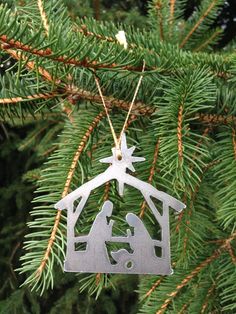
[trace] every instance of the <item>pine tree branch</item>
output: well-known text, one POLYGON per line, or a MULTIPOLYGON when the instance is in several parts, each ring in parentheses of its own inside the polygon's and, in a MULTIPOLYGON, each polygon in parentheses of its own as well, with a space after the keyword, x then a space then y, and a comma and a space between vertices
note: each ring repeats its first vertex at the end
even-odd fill
POLYGON ((48 93, 42 93, 31 95, 26 96, 23 98, 24 97, 20 97, 6 98, 0 99, 0 104, 5 104, 10 105, 8 104, 13 104, 30 100, 44 99, 48 99, 52 98, 57 97, 57 94, 52 92, 48 93))
POLYGON ((188 276, 184 278, 174 291, 169 294, 170 298, 167 298, 164 302, 162 306, 160 308, 156 313, 156 314, 160 314, 164 313, 167 308, 172 301, 174 297, 178 294, 181 289, 188 284, 189 280, 190 281, 203 269, 214 260, 218 258, 220 254, 219 250, 215 250, 212 255, 205 260, 192 271, 188 276))
MULTIPOLYGON (((35 70, 37 68, 38 73, 45 79, 52 82, 53 80, 53 79, 49 72, 42 67, 36 67, 35 62, 31 61, 27 61, 25 66, 29 69, 31 70, 35 70)), ((15 59, 17 60, 21 60, 26 61, 26 59, 21 52, 6 48, 6 45, 4 48, 4 44, 0 44, 2 50, 3 49, 10 55, 15 59)), ((59 81, 55 81, 58 83, 59 83, 59 81)))
MULTIPOLYGON (((96 33, 88 30, 86 25, 84 23, 80 28, 76 25, 75 24, 75 29, 79 32, 86 36, 90 36, 102 41, 110 42, 115 43, 117 42, 115 38, 99 34, 96 33)), ((128 49, 132 50, 136 48, 143 50, 149 55, 155 55, 156 57, 160 57, 160 54, 154 49, 147 48, 141 45, 133 43, 134 42, 129 42, 128 49)), ((215 32, 212 36, 200 46, 199 47, 194 49, 193 51, 198 51, 203 48, 211 42, 212 42, 217 35, 221 33, 221 30, 217 29, 215 32)), ((174 11, 176 0, 171 0, 170 3, 170 14, 174 13, 174 11)), ((228 74, 224 72, 220 73, 216 72, 218 73, 213 73, 217 76, 226 79, 228 78, 228 74)), ((173 23, 174 17, 173 15, 171 20, 170 18, 169 20, 170 25, 172 20, 173 23)), ((154 70, 158 68, 152 68, 154 70)))
MULTIPOLYGON (((87 58, 85 58, 82 60, 77 60, 74 58, 70 58, 66 56, 61 56, 55 57, 53 51, 49 48, 39 50, 34 48, 19 41, 13 39, 9 39, 5 34, 0 37, 0 45, 1 49, 6 51, 10 54, 16 59, 20 59, 20 55, 17 58, 17 54, 19 54, 19 50, 23 51, 30 54, 51 60, 57 62, 75 66, 88 68, 95 69, 110 69, 119 68, 123 70, 142 72, 142 66, 137 66, 127 65, 123 66, 115 63, 109 64, 104 64, 99 62, 95 60, 91 61, 87 58), (14 49, 18 50, 18 52, 15 52, 14 49)), ((217 72, 213 71, 214 75, 221 78, 227 79, 231 76, 226 72, 217 72)), ((146 71, 150 70, 153 71, 159 70, 159 68, 155 66, 150 67, 146 66, 146 71)), ((152 53, 159 55, 153 50, 149 50, 145 48, 149 54, 152 53)), ((170 71, 168 68, 167 72, 170 73, 170 71)), ((42 69, 42 73, 46 70, 42 69)), ((29 67, 30 67, 30 62, 28 63, 29 67)), ((40 70, 40 66, 38 69, 40 70)))
MULTIPOLYGON (((190 219, 192 212, 192 206, 198 191, 200 187, 200 184, 203 179, 204 174, 206 173, 208 169, 212 167, 216 164, 220 162, 219 160, 215 160, 217 161, 213 161, 206 165, 206 166, 203 170, 201 175, 199 184, 197 185, 196 186, 194 190, 191 194, 191 201, 190 205, 189 212, 188 211, 189 218, 186 223, 186 231, 184 241, 184 252, 185 252, 187 244, 188 238, 188 234, 189 230, 188 226, 190 223, 190 219)), ((181 222, 184 215, 185 214, 187 213, 187 210, 183 211, 178 215, 178 222, 175 229, 178 233, 180 226, 181 222)), ((183 198, 183 202, 186 203, 187 201, 187 194, 185 193, 183 198)), ((208 132, 207 128, 205 131, 207 130, 208 132)))
POLYGON ((46 13, 43 6, 43 1, 41 0, 37 0, 38 6, 40 13, 40 14, 43 24, 47 37, 49 34, 49 25, 46 13))
MULTIPOLYGON (((101 103, 101 99, 99 95, 94 94, 91 92, 83 89, 79 89, 73 85, 73 89, 70 85, 66 85, 64 91, 62 91, 63 95, 66 93, 68 94, 68 100, 73 104, 81 98, 89 101, 101 103)), ((130 106, 130 102, 124 100, 118 99, 114 97, 104 96, 104 99, 106 103, 108 108, 112 108, 114 105, 120 109, 129 110, 130 106)), ((133 112, 137 114, 144 115, 150 115, 154 112, 154 108, 148 106, 141 102, 136 102, 133 106, 133 112)), ((42 67, 37 67, 38 72, 42 75, 42 77, 49 81, 55 81, 52 77, 49 72, 42 67)), ((11 49, 5 49, 11 56, 17 60, 25 59, 20 52, 17 52, 11 49)), ((52 98, 56 96, 61 96, 55 93, 51 93, 51 97, 49 92, 48 94, 38 94, 41 95, 48 95, 48 97, 38 97, 35 95, 34 99, 41 98, 48 99, 46 98, 52 98)), ((36 66, 33 61, 29 61, 26 63, 26 67, 33 70, 36 70, 36 66)), ((12 100, 12 103, 16 103, 24 100, 24 98, 19 97, 11 99, 20 99, 17 101, 12 100)), ((60 79, 56 79, 56 84, 60 83, 60 79)), ((2 103, 6 103, 6 101, 2 100, 2 103)), ((27 97, 26 97, 26 99, 32 99, 27 97)), ((34 97, 32 95, 28 97, 34 97)), ((0 102, 1 104, 1 99, 0 102)))
POLYGON ((19 151, 20 149, 21 151, 25 149, 25 147, 26 147, 31 143, 42 133, 49 128, 50 124, 50 123, 40 128, 37 132, 33 133, 33 135, 28 138, 29 139, 22 143, 19 147, 19 151))
MULTIPOLYGON (((86 37, 89 36, 93 37, 99 40, 108 42, 117 43, 117 45, 120 45, 116 39, 112 37, 107 36, 98 34, 88 30, 86 25, 82 25, 81 28, 76 27, 76 30, 86 36, 86 37)), ((127 49, 128 51, 130 48, 131 52, 132 50, 137 48, 147 52, 149 54, 157 56, 155 57, 160 57, 160 56, 156 50, 147 48, 136 44, 131 42, 129 42, 127 49)))
MULTIPOLYGON (((196 148, 199 148, 202 144, 204 140, 209 133, 212 128, 210 127, 212 126, 207 126, 204 130, 202 134, 200 139, 199 140, 196 145, 196 148)), ((190 170, 192 171, 194 167, 194 162, 198 157, 198 155, 197 150, 192 157, 192 163, 190 165, 190 170)))
POLYGON ((196 276, 207 266, 213 261, 218 258, 223 250, 227 250, 228 248, 229 243, 235 239, 236 237, 236 232, 234 232, 230 237, 224 240, 222 245, 217 249, 213 252, 213 254, 197 266, 188 276, 184 278, 174 291, 169 294, 169 298, 166 299, 160 308, 156 313, 156 314, 160 314, 164 313, 169 305, 172 301, 175 296, 179 293, 181 289, 187 285, 189 281, 190 281, 196 276))
MULTIPOLYGON (((66 196, 69 192, 70 187, 73 176, 79 159, 85 147, 87 142, 91 135, 94 130, 105 115, 105 111, 103 111, 97 115, 85 133, 85 134, 82 139, 74 156, 67 176, 66 181, 63 192, 62 193, 62 198, 66 196)), ((43 258, 36 272, 36 277, 40 277, 46 265, 52 249, 55 240, 58 227, 61 217, 62 211, 58 209, 55 219, 54 224, 48 244, 43 258)))
MULTIPOLYGON (((191 221, 192 210, 193 204, 194 201, 200 186, 200 184, 196 186, 194 191, 191 194, 191 203, 188 211, 182 211, 179 216, 178 219, 178 223, 176 227, 176 231, 178 231, 184 214, 187 213, 188 217, 186 221, 185 233, 184 237, 183 252, 184 256, 187 249, 187 245, 189 238, 189 233, 190 229, 188 226, 190 225, 191 221)), ((202 135, 202 136, 196 145, 196 147, 200 147, 204 139, 207 135, 209 132, 211 128, 210 127, 206 127, 202 135)), ((190 166, 190 171, 192 171, 194 166, 194 161, 198 156, 197 152, 196 151, 192 158, 192 163, 190 166)), ((205 168, 200 178, 200 180, 201 182, 203 178, 203 174, 210 168, 209 163, 205 168)), ((187 194, 185 194, 184 199, 185 199, 184 202, 185 204, 187 200, 187 194)))
MULTIPOLYGON (((155 170, 158 156, 159 152, 160 142, 160 138, 159 138, 155 146, 154 155, 152 165, 150 170, 150 174, 148 179, 148 183, 152 184, 151 183, 153 179, 154 173, 155 175, 155 170)), ((146 201, 143 201, 142 203, 139 217, 142 218, 143 218, 146 206, 146 201)))
POLYGON ((217 36, 221 34, 221 30, 217 29, 207 40, 197 47, 193 49, 193 52, 197 52, 203 49, 207 46, 212 43, 217 36))
POLYGON ((4 50, 15 49, 23 51, 33 55, 52 60, 53 61, 75 66, 96 69, 103 68, 111 69, 119 67, 120 68, 124 70, 134 71, 138 71, 141 72, 142 70, 142 66, 122 66, 118 64, 114 63, 110 64, 103 64, 98 61, 95 60, 91 61, 87 59, 89 58, 85 58, 82 60, 77 60, 74 58, 70 58, 66 56, 59 56, 57 57, 53 56, 53 52, 50 48, 42 49, 39 50, 34 48, 19 41, 13 40, 15 39, 8 39, 7 35, 2 35, 0 36, 0 40, 2 43, 0 48, 4 50))
POLYGON ((87 142, 93 131, 105 115, 105 112, 103 111, 97 115, 87 130, 81 141, 75 154, 69 171, 68 174, 64 188, 62 195, 62 199, 63 198, 68 194, 71 182, 77 165, 79 159, 85 147, 87 142))
POLYGON ((189 39, 192 35, 197 29, 204 20, 208 15, 213 8, 214 8, 217 3, 217 0, 213 0, 205 12, 199 19, 183 40, 180 45, 180 48, 183 48, 189 39))
MULTIPOLYGON (((69 93, 68 100, 73 104, 81 98, 87 100, 95 102, 101 103, 101 99, 99 95, 96 95, 89 91, 84 90, 70 85, 65 85, 65 92, 69 93)), ((114 105, 121 109, 128 110, 130 107, 130 103, 113 97, 104 96, 104 99, 108 107, 110 108, 114 105)), ((36 67, 35 62, 31 61, 26 61, 26 67, 33 70, 37 70, 42 77, 51 82, 55 81, 54 80, 48 71, 41 67, 36 67)), ((149 115, 154 112, 154 108, 146 106, 143 102, 138 102, 133 104, 133 112, 143 115, 149 115)), ((12 49, 4 48, 15 60, 26 60, 26 59, 21 52, 17 52, 12 49)), ((56 84, 60 83, 60 79, 55 79, 56 84)))

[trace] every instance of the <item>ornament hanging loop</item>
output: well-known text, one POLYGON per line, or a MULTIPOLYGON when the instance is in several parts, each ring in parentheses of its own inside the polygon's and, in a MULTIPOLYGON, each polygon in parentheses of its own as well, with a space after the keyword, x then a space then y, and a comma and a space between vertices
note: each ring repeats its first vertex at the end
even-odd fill
POLYGON ((121 148, 119 147, 117 148, 116 149, 116 156, 119 161, 123 160, 122 159, 122 155, 121 148))

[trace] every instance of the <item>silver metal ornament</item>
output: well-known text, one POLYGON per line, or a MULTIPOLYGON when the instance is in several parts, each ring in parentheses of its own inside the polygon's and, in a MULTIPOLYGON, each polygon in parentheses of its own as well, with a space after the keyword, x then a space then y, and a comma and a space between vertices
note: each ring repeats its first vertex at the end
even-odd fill
POLYGON ((68 272, 110 273, 145 274, 154 274, 167 275, 172 273, 170 255, 169 213, 169 206, 178 212, 185 208, 184 204, 166 193, 159 191, 151 185, 125 172, 128 169, 135 171, 132 163, 145 160, 144 158, 132 156, 135 147, 127 148, 126 138, 123 134, 121 142, 121 160, 119 160, 116 148, 112 148, 113 156, 100 160, 101 162, 111 164, 107 170, 81 186, 55 204, 55 208, 60 210, 67 209, 67 244, 66 259, 64 265, 64 270, 68 272), (112 232, 113 226, 116 222, 108 218, 112 216, 113 204, 110 200, 105 201, 100 212, 97 215, 87 235, 75 236, 75 225, 81 214, 92 191, 102 185, 112 180, 116 180, 118 184, 118 192, 122 197, 125 184, 135 188, 142 194, 144 199, 151 210, 161 229, 161 240, 152 239, 142 220, 138 216, 133 213, 127 213, 126 217, 127 227, 126 236, 113 236, 112 232), (108 252, 107 244, 108 243, 123 243, 130 246, 130 250, 123 248, 116 251, 108 252), (163 207, 162 215, 157 209, 152 199, 160 201, 163 207), (86 243, 85 249, 77 250, 74 247, 79 243, 86 243), (155 248, 160 248, 162 254, 157 257, 155 248), (75 205, 79 198, 79 202, 74 210, 75 205), (112 262, 111 260, 108 253, 112 256, 112 262))

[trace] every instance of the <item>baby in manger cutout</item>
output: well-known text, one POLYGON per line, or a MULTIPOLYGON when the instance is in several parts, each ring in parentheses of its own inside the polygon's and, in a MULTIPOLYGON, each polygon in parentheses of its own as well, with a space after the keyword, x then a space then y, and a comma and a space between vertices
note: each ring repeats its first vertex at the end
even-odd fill
MULTIPOLYGON (((106 200, 101 210, 96 217, 88 235, 86 238, 87 243, 86 256, 89 262, 90 258, 94 258, 99 257, 96 262, 100 265, 106 265, 110 267, 112 266, 116 267, 117 264, 127 269, 139 268, 142 255, 150 261, 156 263, 157 259, 155 252, 155 246, 162 246, 160 241, 154 240, 151 238, 141 219, 136 215, 132 213, 128 213, 126 216, 126 220, 129 226, 133 228, 133 236, 130 229, 127 229, 127 236, 112 236, 112 231, 114 220, 107 221, 107 218, 111 217, 113 208, 112 202, 106 200), (127 250, 123 248, 117 251, 111 251, 111 255, 116 264, 111 265, 107 249, 106 242, 115 242, 128 243, 133 252, 131 253, 127 250)), ((80 237, 78 237, 76 242, 80 242, 80 237)))

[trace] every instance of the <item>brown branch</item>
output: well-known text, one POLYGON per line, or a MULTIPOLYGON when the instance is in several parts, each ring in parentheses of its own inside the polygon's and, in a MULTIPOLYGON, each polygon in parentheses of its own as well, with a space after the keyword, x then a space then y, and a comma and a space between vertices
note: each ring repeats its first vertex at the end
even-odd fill
MULTIPOLYGON (((51 153, 57 149, 58 149, 58 145, 55 145, 53 146, 42 153, 42 156, 46 157, 44 156, 49 156, 51 153)), ((39 179, 40 178, 36 179, 39 180, 39 179)))
POLYGON ((86 25, 82 25, 81 28, 77 28, 78 31, 86 36, 91 36, 97 38, 97 39, 109 42, 113 42, 114 43, 118 41, 115 38, 102 35, 98 34, 95 33, 88 30, 86 25))
POLYGON ((23 150, 31 143, 42 133, 49 128, 50 122, 49 125, 45 126, 41 128, 35 133, 25 142, 19 146, 19 150, 23 151, 21 150, 23 150))
POLYGON ((49 99, 57 96, 57 94, 53 93, 39 93, 41 94, 37 94, 25 96, 23 97, 25 98, 21 97, 5 98, 1 99, 0 97, 0 104, 13 104, 29 100, 44 99, 49 99))
MULTIPOLYGON (((17 60, 21 60, 26 61, 26 67, 31 70, 35 70, 36 66, 35 67, 35 62, 31 61, 27 61, 27 58, 23 56, 23 55, 21 52, 17 51, 15 51, 6 47, 6 46, 3 48, 4 45, 2 44, 0 44, 0 47, 5 50, 5 51, 15 59, 17 60)), ((53 80, 53 79, 49 72, 43 68, 41 67, 37 67, 37 70, 42 77, 47 80, 52 82, 53 80)), ((58 80, 55 82, 59 83, 60 81, 58 80)))
MULTIPOLYGON (((102 101, 100 96, 89 91, 75 87, 72 87, 72 89, 67 88, 66 92, 72 96, 69 96, 73 99, 74 103, 80 99, 85 99, 94 102, 101 103, 102 101)), ((128 110, 129 110, 130 106, 130 102, 128 102, 124 100, 115 98, 111 96, 104 96, 103 94, 103 97, 107 107, 110 109, 114 106, 115 106, 121 109, 128 110)), ((156 110, 152 107, 150 107, 139 101, 135 103, 134 103, 132 111, 136 116, 136 114, 145 115, 150 115, 156 110)))
MULTIPOLYGON (((153 177, 155 173, 156 164, 159 152, 160 143, 160 139, 159 138, 155 146, 154 155, 152 165, 150 169, 150 174, 148 179, 148 183, 151 183, 153 179, 153 177)), ((146 201, 143 201, 141 207, 141 209, 139 217, 142 218, 143 218, 145 209, 146 207, 146 201)))
POLYGON ((155 4, 155 7, 157 11, 157 15, 159 19, 159 23, 160 35, 160 39, 163 40, 164 40, 163 22, 163 18, 161 10, 162 10, 162 0, 157 0, 155 4))
MULTIPOLYGON (((69 64, 79 66, 96 69, 102 68, 106 68, 111 69, 115 67, 119 67, 124 70, 135 71, 142 72, 142 66, 129 66, 129 65, 121 67, 120 65, 114 63, 110 64, 99 64, 101 63, 95 60, 91 62, 86 58, 83 60, 77 60, 74 58, 70 58, 67 56, 61 56, 57 57, 53 56, 53 52, 50 48, 44 49, 46 50, 41 49, 39 50, 27 45, 13 39, 9 39, 5 34, 0 37, 0 48, 6 51, 14 57, 14 59, 17 54, 21 55, 20 51, 17 52, 12 49, 21 50, 25 52, 52 60, 52 61, 61 62, 65 64, 69 64)), ((105 37, 88 31, 87 34, 96 37, 100 39, 110 41, 114 40, 110 37, 105 37)), ((221 78, 227 79, 231 76, 226 72, 213 72, 213 74, 221 78)), ((159 55, 156 51, 145 48, 141 48, 147 50, 148 55, 155 54, 159 55)), ((39 66, 38 69, 39 73, 42 69, 42 74, 47 72, 47 76, 51 77, 48 72, 39 66)), ((146 70, 158 70, 158 67, 150 67, 146 66, 146 70)), ((134 44, 130 44, 129 47, 134 49, 138 46, 134 44)), ((86 33, 81 29, 78 31, 86 33)), ((169 73, 172 73, 168 70, 165 70, 169 73)), ((17 59, 18 61, 19 56, 15 58, 17 59)), ((53 81, 52 77, 50 81, 53 81)), ((31 63, 34 64, 34 62, 31 63)))
POLYGON ((183 287, 187 285, 189 281, 190 281, 204 268, 219 256, 220 254, 219 250, 215 250, 212 255, 205 260, 192 271, 188 276, 184 278, 174 291, 169 294, 169 298, 166 299, 163 304, 160 308, 156 313, 156 314, 160 314, 164 313, 167 308, 172 301, 172 300, 179 292, 183 287))
MULTIPOLYGON (((97 38, 97 39, 103 41, 112 42, 114 43, 118 41, 112 37, 110 37, 98 34, 92 32, 87 30, 87 26, 86 25, 82 25, 81 28, 78 28, 78 26, 75 26, 75 30, 81 33, 86 36, 91 36, 97 38)), ((149 54, 150 55, 155 55, 160 58, 160 54, 156 51, 155 50, 144 47, 139 46, 133 43, 129 43, 128 48, 132 50, 137 48, 143 50, 149 54)), ((213 74, 221 78, 227 79, 229 78, 229 74, 226 72, 213 72, 213 74)), ((158 69, 156 67, 152 67, 153 71, 154 70, 158 69)), ((175 3, 176 0, 171 0, 171 1, 175 3)), ((171 73, 170 71, 166 70, 166 72, 171 73)), ((172 32, 172 29, 169 31, 172 32)))
MULTIPOLYGON (((75 102, 82 98, 83 99, 95 102, 101 103, 101 99, 99 95, 94 94, 91 92, 86 90, 80 89, 74 86, 68 85, 62 93, 69 93, 68 100, 71 104, 75 104, 75 102)), ((106 103, 108 108, 112 108, 114 105, 120 109, 129 110, 130 106, 130 102, 112 97, 104 96, 104 99, 106 103)), ((133 108, 133 113, 143 115, 150 115, 154 112, 154 108, 150 107, 145 104, 141 102, 135 102, 133 108)), ((13 58, 18 60, 23 59, 21 60, 26 60, 26 59, 21 52, 17 52, 11 49, 5 49, 13 58)), ((48 71, 41 67, 37 67, 38 72, 42 75, 42 77, 49 81, 53 81, 53 79, 48 71)), ((26 67, 30 69, 35 70, 35 63, 31 61, 26 62, 26 67)), ((58 78, 55 81, 57 85, 61 82, 58 78)), ((54 93, 52 97, 55 95, 54 93)), ((19 97, 19 101, 21 101, 20 99, 19 97)))
MULTIPOLYGON (((71 89, 71 86, 65 86, 65 90, 61 90, 61 93, 65 96, 67 95, 68 100, 73 105, 81 99, 84 99, 92 102, 101 103, 101 99, 99 95, 83 89, 80 89, 74 86, 71 89)), ((194 116, 197 120, 201 120, 204 123, 220 125, 218 124, 224 124, 228 125, 229 124, 236 123, 236 117, 232 115, 228 116, 213 114, 205 114, 199 113, 194 116)), ((129 110, 130 106, 130 102, 110 96, 104 96, 104 99, 108 108, 110 109, 114 106, 120 109, 129 110)), ((136 115, 140 115, 149 116, 153 114, 156 110, 156 107, 151 107, 140 101, 139 101, 134 104, 132 112, 136 115)), ((46 74, 42 72, 43 77, 47 78, 49 80, 54 80, 47 76, 47 72, 46 74)), ((59 92, 58 94, 54 94, 54 96, 60 96, 59 92)), ((32 69, 33 67, 33 61, 32 63, 32 69)), ((56 83, 59 83, 58 79, 56 83)))
MULTIPOLYGON (((82 138, 81 142, 80 142, 72 161, 67 177, 63 192, 62 193, 62 198, 64 198, 69 192, 71 182, 77 165, 79 159, 85 147, 87 142, 93 131, 105 115, 104 111, 97 115, 85 133, 85 134, 82 138)), ((44 256, 36 272, 36 276, 39 277, 41 276, 42 272, 46 266, 48 260, 56 237, 56 235, 61 217, 62 210, 57 210, 57 213, 55 219, 54 224, 48 243, 47 247, 45 251, 44 256)))
POLYGON ((8 39, 7 35, 3 35, 1 37, 0 35, 0 40, 2 43, 1 45, 1 49, 5 50, 14 49, 20 50, 34 55, 49 59, 53 61, 60 62, 66 64, 67 64, 89 68, 97 69, 102 68, 107 68, 111 69, 117 67, 121 67, 122 69, 126 70, 135 71, 142 71, 142 66, 122 66, 122 68, 120 65, 115 63, 109 64, 101 64, 100 61, 89 61, 87 57, 82 60, 78 60, 74 58, 70 58, 66 56, 53 56, 53 52, 50 48, 44 49, 46 50, 41 49, 39 50, 32 47, 28 45, 24 44, 19 41, 15 41, 14 39, 8 39))
POLYGON ((213 261, 218 258, 223 250, 227 250, 228 246, 228 244, 236 238, 236 232, 234 232, 229 238, 224 240, 222 245, 217 249, 213 252, 213 254, 197 266, 188 276, 184 278, 178 286, 176 286, 175 290, 169 294, 167 295, 169 296, 164 302, 160 308, 156 313, 156 314, 160 314, 164 313, 167 308, 172 301, 174 297, 178 294, 181 289, 187 285, 189 281, 191 281, 194 277, 198 275, 202 269, 203 269, 213 261))
POLYGON ((170 0, 170 16, 169 23, 172 29, 173 19, 174 21, 174 16, 175 4, 176 0, 170 0))
MULTIPOLYGON (((136 114, 132 114, 126 124, 124 131, 126 131, 133 122, 137 119, 137 115, 136 114)), ((138 104, 137 102, 136 105, 138 104)), ((133 110, 132 111, 133 113, 133 110)))
MULTIPOLYGON (((152 286, 144 296, 142 299, 143 300, 150 296, 161 283, 165 278, 165 276, 161 276, 152 286)), ((176 264, 177 263, 173 263, 172 266, 174 268, 176 264)))
MULTIPOLYGON (((2 35, 0 38, 0 49, 4 50, 10 54, 18 60, 21 55, 20 51, 17 52, 12 49, 21 50, 31 54, 49 59, 53 61, 59 62, 67 64, 89 68, 95 69, 104 68, 111 69, 116 67, 124 70, 133 71, 137 71, 142 72, 142 66, 132 66, 128 65, 123 67, 119 65, 114 63, 110 64, 103 64, 95 60, 91 62, 86 58, 80 61, 74 58, 70 58, 66 56, 61 56, 57 57, 53 56, 53 52, 50 48, 44 49, 46 50, 41 49, 39 50, 12 39, 8 39, 6 35, 2 35), (14 56, 19 55, 18 58, 14 56)), ((227 79, 231 76, 226 72, 213 72, 214 75, 221 78, 227 79)), ((40 74, 45 75, 45 78, 49 77, 52 82, 53 80, 50 74, 44 69, 38 66, 38 70, 40 74)), ((146 66, 146 70, 158 70, 158 67, 150 67, 146 66)), ((30 66, 30 64, 32 62, 32 65, 35 63, 31 61, 27 65, 30 68, 34 68, 36 66, 30 66)), ((144 49, 148 50, 148 53, 151 54, 156 53, 155 51, 149 50, 145 48, 144 49)), ((165 70, 169 73, 172 73, 168 70, 165 70)), ((134 48, 137 46, 133 44, 134 48)), ((132 47, 132 44, 128 46, 132 47)))
POLYGON ((182 162, 183 158, 183 153, 182 136, 182 128, 183 112, 183 105, 180 105, 179 109, 178 118, 177 132, 178 144, 178 156, 180 163, 182 162))
POLYGON ((205 12, 199 19, 194 26, 189 32, 183 40, 181 44, 180 43, 180 48, 183 48, 186 43, 192 35, 200 25, 210 12, 213 9, 217 2, 217 0, 213 0, 205 12))
MULTIPOLYGON (((69 93, 68 100, 71 104, 75 104, 75 102, 81 98, 84 99, 100 103, 101 99, 99 95, 95 95, 89 91, 84 90, 68 84, 65 88, 65 92, 69 93)), ((104 96, 104 99, 108 107, 110 108, 114 105, 122 109, 127 110, 130 108, 130 103, 126 101, 117 99, 113 97, 108 97, 104 96)), ((142 115, 149 115, 154 112, 154 108, 148 107, 144 103, 140 102, 136 102, 133 107, 133 112, 138 113, 142 115)), ((26 59, 21 52, 17 52, 11 49, 6 49, 6 46, 5 49, 14 59, 19 60, 26 60, 26 59)), ((48 71, 41 67, 37 67, 38 72, 48 81, 53 81, 53 79, 48 71)), ((33 61, 29 61, 25 64, 27 68, 35 70, 35 64, 33 61)), ((61 82, 58 78, 55 81, 57 85, 61 82)))
POLYGON ((234 153, 234 158, 236 161, 236 135, 235 128, 232 128, 232 141, 234 153))
POLYGON ((236 117, 232 115, 230 116, 219 115, 213 114, 204 114, 200 113, 195 115, 196 119, 200 120, 205 123, 214 124, 229 124, 236 123, 236 117))
MULTIPOLYGON (((197 120, 201 120, 203 123, 214 124, 218 125, 219 124, 226 124, 236 123, 236 117, 232 115, 228 116, 213 114, 205 114, 199 113, 194 116, 197 120)), ((101 103, 101 99, 99 95, 83 89, 74 88, 76 89, 66 91, 73 99, 74 103, 80 99, 85 99, 94 102, 101 103)), ((157 110, 155 107, 151 107, 140 101, 139 101, 134 104, 132 112, 136 115, 146 115, 148 116, 153 114, 157 110)), ((104 99, 108 108, 110 109, 114 106, 124 110, 128 110, 130 106, 130 102, 112 97, 113 96, 104 96, 104 99)))
POLYGON ((97 21, 98 20, 100 19, 100 0, 93 0, 93 3, 94 17, 97 21))
POLYGON ((42 0, 38 0, 37 3, 38 3, 38 7, 40 12, 40 14, 43 24, 47 37, 49 34, 49 25, 48 20, 46 14, 45 10, 44 12, 43 2, 42 0))
POLYGON ((105 115, 105 112, 102 111, 99 115, 95 117, 95 118, 87 130, 81 141, 75 154, 69 171, 66 181, 63 193, 62 194, 62 198, 66 196, 68 193, 71 182, 80 156, 84 149, 88 139, 89 139, 90 136, 94 129, 105 115))
POLYGON ((176 314, 181 314, 185 313, 189 306, 192 301, 192 299, 189 300, 191 301, 189 301, 183 305, 179 312, 176 314))
MULTIPOLYGON (((73 104, 81 98, 84 99, 100 103, 101 101, 100 96, 92 93, 92 92, 77 88, 72 90, 70 86, 66 86, 65 92, 68 92, 69 95, 68 98, 73 104)), ((220 124, 231 124, 232 122, 236 123, 236 117, 232 116, 227 116, 211 114, 200 114, 195 114, 195 118, 205 123, 220 124)), ((36 70, 35 62, 31 61, 27 62, 27 58, 23 56, 21 52, 12 50, 8 46, 4 44, 0 44, 1 48, 11 55, 14 59, 18 60, 22 60, 26 61, 26 67, 33 70, 36 70)), ((105 101, 110 109, 114 104, 118 108, 126 110, 130 107, 130 103, 126 101, 115 98, 114 97, 104 96, 105 101)), ((155 112, 155 108, 148 106, 141 102, 135 102, 133 109, 134 114, 146 115, 150 115, 155 112)), ((42 77, 47 80, 53 82, 54 80, 56 84, 60 84, 60 79, 54 79, 49 72, 42 67, 37 67, 37 70, 42 77)), ((0 36, 0 41, 2 37, 5 38, 7 37, 3 35, 4 36, 0 36)))
POLYGON ((220 33, 221 35, 221 30, 219 30, 217 29, 208 39, 199 46, 197 48, 193 49, 193 52, 197 52, 201 50, 211 43, 220 33))
POLYGON ((162 277, 158 279, 153 285, 148 292, 144 295, 143 299, 145 299, 150 296, 150 295, 161 283, 164 277, 162 277))
POLYGON ((101 280, 101 273, 97 273, 96 276, 96 277, 95 281, 96 285, 100 285, 99 284, 101 280))
POLYGON ((236 265, 236 256, 235 256, 232 248, 231 243, 227 243, 227 250, 231 258, 233 264, 236 265))
MULTIPOLYGON (((80 32, 81 33, 86 36, 90 36, 95 38, 99 40, 114 43, 118 43, 116 44, 120 45, 116 39, 112 37, 107 36, 98 34, 90 31, 88 30, 86 25, 82 25, 81 28, 79 28, 75 26, 76 31, 80 32)), ((152 49, 147 48, 136 44, 134 43, 130 43, 130 41, 127 49, 129 50, 130 49, 131 51, 138 48, 139 49, 145 51, 150 55, 155 55, 158 57, 160 57, 160 53, 159 55, 158 52, 152 49)))
POLYGON ((213 282, 213 283, 208 290, 205 300, 205 301, 201 309, 201 312, 199 313, 204 314, 206 309, 208 305, 209 299, 213 292, 215 288, 215 282, 213 282))
POLYGON ((103 201, 104 201, 108 200, 109 196, 110 186, 110 182, 108 181, 107 183, 106 181, 104 194, 103 201))

